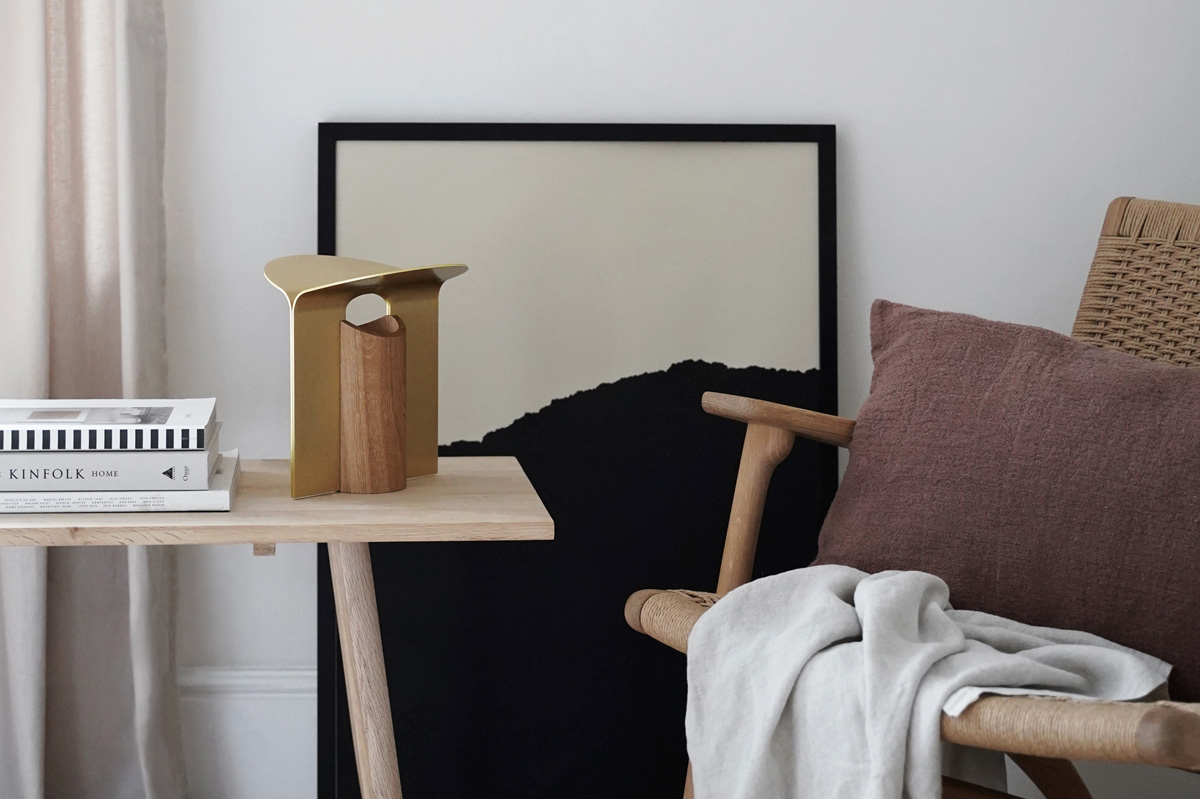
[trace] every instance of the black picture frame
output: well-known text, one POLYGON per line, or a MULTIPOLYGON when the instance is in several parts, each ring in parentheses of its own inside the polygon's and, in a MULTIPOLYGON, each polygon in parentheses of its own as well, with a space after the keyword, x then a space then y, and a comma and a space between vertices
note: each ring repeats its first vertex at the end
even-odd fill
MULTIPOLYGON (((836 128, 827 124, 673 124, 329 122, 318 125, 318 254, 336 256, 338 143, 350 141, 499 141, 695 142, 795 142, 817 144, 818 183, 819 359, 820 384, 813 410, 837 414, 837 242, 835 166, 836 128)), ((347 798, 357 786, 352 745, 348 739, 349 725, 327 551, 321 544, 318 555, 318 796, 347 798)), ((810 455, 819 462, 816 496, 823 516, 837 487, 837 453, 834 447, 822 446, 810 455)), ((397 738, 421 732, 397 728, 397 738)), ((622 612, 618 604, 611 610, 618 618, 622 612)))

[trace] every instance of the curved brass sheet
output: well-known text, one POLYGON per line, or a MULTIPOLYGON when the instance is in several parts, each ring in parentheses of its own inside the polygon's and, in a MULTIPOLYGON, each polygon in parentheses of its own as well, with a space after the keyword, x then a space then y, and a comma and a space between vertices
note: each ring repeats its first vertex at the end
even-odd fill
POLYGON ((354 296, 365 293, 376 293, 385 282, 388 286, 425 282, 442 283, 467 271, 467 265, 455 264, 401 268, 359 259, 316 255, 284 256, 270 261, 264 269, 265 278, 288 297, 289 304, 294 306, 297 298, 305 293, 350 284, 360 289, 354 296))
POLYGON ((406 361, 407 413, 406 475, 414 477, 437 473, 438 413, 438 296, 442 283, 468 270, 459 264, 401 269, 368 261, 330 256, 293 256, 272 260, 264 270, 267 279, 287 296, 291 310, 291 429, 292 497, 306 497, 340 490, 340 342, 338 325, 345 317, 346 305, 355 297, 369 293, 379 294, 387 303, 387 313, 400 317, 407 329, 406 361))

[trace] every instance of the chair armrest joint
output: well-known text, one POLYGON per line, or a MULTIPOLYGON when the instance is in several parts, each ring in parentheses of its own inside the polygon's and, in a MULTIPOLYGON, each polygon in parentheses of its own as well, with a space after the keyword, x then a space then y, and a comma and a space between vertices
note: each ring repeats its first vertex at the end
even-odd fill
POLYGON ((702 398, 702 407, 708 413, 748 424, 756 423, 787 430, 797 435, 822 443, 845 447, 849 447, 855 425, 854 420, 762 400, 707 391, 702 398))

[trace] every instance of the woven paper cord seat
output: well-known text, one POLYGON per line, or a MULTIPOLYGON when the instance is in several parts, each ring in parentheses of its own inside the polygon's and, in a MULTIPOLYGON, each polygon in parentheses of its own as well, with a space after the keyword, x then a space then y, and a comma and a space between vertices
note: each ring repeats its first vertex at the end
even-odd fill
MULTIPOLYGON (((987 697, 956 718, 943 717, 943 737, 950 742, 1013 753, 1046 757, 1147 764, 1200 771, 1200 705, 1165 702, 1148 703, 1072 701, 1035 697, 987 697)), ((678 590, 641 590, 632 595, 626 603, 626 618, 631 627, 681 652, 686 652, 688 635, 697 620, 718 600, 717 594, 678 590)))
MULTIPOLYGON (((1186 367, 1200 366, 1200 206, 1118 197, 1110 204, 1071 335, 1097 346, 1186 367)), ((1155 765, 1200 772, 1200 704, 1165 702, 1092 702, 1036 697, 991 697, 981 699, 957 718, 942 717, 942 735, 946 741, 1009 753, 1048 799, 1089 799, 1090 795, 1070 759, 1155 765)), ((775 465, 788 455, 794 434, 836 446, 848 446, 854 432, 853 420, 747 398, 707 393, 702 404, 708 412, 748 424, 717 593, 677 590, 640 590, 629 597, 624 614, 630 627, 684 653, 689 634, 698 619, 725 593, 749 580, 766 488, 775 465)), ((966 799, 1009 795, 947 779, 943 791, 946 799, 966 799)), ((691 796, 690 770, 684 797, 691 796)))

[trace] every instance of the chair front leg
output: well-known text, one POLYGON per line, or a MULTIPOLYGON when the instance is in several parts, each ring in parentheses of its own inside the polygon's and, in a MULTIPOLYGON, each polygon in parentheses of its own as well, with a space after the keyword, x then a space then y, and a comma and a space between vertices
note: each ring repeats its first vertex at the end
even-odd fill
POLYGON ((717 589, 717 593, 723 595, 749 581, 751 577, 760 525, 769 485, 774 469, 790 453, 796 434, 780 428, 752 422, 747 428, 727 533, 717 589))

